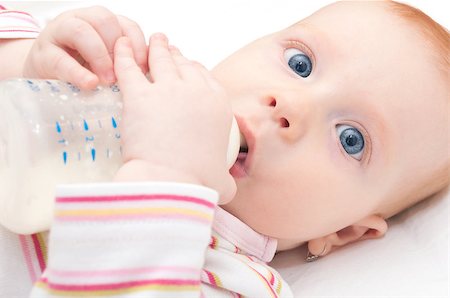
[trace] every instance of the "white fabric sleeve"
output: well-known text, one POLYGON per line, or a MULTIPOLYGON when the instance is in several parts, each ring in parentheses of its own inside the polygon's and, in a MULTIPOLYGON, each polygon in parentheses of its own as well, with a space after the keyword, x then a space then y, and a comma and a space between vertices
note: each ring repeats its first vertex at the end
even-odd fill
POLYGON ((4 6, 0 5, 0 39, 30 38, 36 38, 40 32, 40 28, 38 22, 29 14, 25 12, 13 10, 7 10, 4 6))
POLYGON ((219 194, 211 189, 197 185, 159 182, 149 183, 111 183, 67 185, 57 187, 55 215, 49 238, 48 255, 48 266, 42 277, 34 286, 31 297, 85 296, 143 297, 201 297, 200 275, 205 259, 205 254, 211 235, 212 221, 219 194))

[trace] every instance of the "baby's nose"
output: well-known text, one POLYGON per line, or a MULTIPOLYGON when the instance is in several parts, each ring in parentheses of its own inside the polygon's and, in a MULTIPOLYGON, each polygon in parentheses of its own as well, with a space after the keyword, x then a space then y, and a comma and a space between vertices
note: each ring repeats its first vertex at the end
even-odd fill
POLYGON ((294 142, 300 139, 308 129, 310 119, 310 112, 311 108, 307 102, 302 102, 280 97, 276 98, 272 96, 268 102, 269 107, 273 108, 272 115, 272 120, 275 121, 279 128, 279 132, 283 139, 289 142, 294 142))

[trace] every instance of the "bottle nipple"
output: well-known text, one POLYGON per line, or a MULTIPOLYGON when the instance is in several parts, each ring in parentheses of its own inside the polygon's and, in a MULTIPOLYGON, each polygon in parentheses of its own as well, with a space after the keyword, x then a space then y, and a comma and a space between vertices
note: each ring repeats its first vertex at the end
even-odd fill
POLYGON ((241 140, 241 137, 239 129, 235 117, 233 117, 229 138, 229 142, 227 154, 227 165, 229 169, 233 166, 237 159, 239 152, 241 140))

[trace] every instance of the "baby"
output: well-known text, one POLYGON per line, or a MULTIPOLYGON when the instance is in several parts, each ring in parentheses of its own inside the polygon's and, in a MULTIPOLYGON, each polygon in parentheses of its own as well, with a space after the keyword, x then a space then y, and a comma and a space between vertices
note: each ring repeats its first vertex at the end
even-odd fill
MULTIPOLYGON (((82 83, 83 76, 64 78, 87 88, 99 81, 108 82, 115 79, 107 75, 114 64, 115 76, 124 96, 124 110, 122 127, 124 164, 111 184, 61 186, 57 190, 55 221, 49 238, 49 252, 45 271, 33 288, 32 297, 50 297, 57 295, 109 295, 159 297, 226 297, 233 296, 266 297, 293 297, 292 293, 276 271, 266 265, 277 251, 293 248, 306 243, 310 254, 307 260, 314 260, 354 241, 382 237, 387 231, 386 219, 448 186, 449 157, 448 152, 449 48, 447 31, 418 10, 397 2, 369 2, 341 2, 330 5, 288 28, 257 40, 241 49, 218 65, 210 72, 197 63, 188 60, 161 34, 154 34, 150 41, 148 59, 150 82, 144 75, 147 69, 142 63, 142 39, 135 34, 118 34, 114 42, 105 43, 106 53, 114 47, 114 60, 103 55, 111 67, 85 69, 73 63, 72 69, 91 72, 90 80, 82 83), (233 113, 245 138, 238 161, 229 172, 225 164, 226 142, 233 113)), ((39 73, 40 66, 27 74, 59 78, 62 68, 55 72, 39 73)), ((33 57, 34 47, 28 57, 33 57)))

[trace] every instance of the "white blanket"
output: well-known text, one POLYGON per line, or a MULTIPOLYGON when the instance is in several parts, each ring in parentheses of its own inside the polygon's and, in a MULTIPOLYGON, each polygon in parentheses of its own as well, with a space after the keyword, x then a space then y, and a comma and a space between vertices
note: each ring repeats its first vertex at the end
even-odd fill
POLYGON ((384 238, 356 243, 332 253, 323 258, 311 263, 304 263, 305 247, 278 254, 272 264, 285 278, 291 286, 296 297, 354 297, 449 297, 449 250, 448 246, 449 234, 449 209, 450 193, 448 189, 434 197, 411 208, 389 220, 389 229, 384 238))

